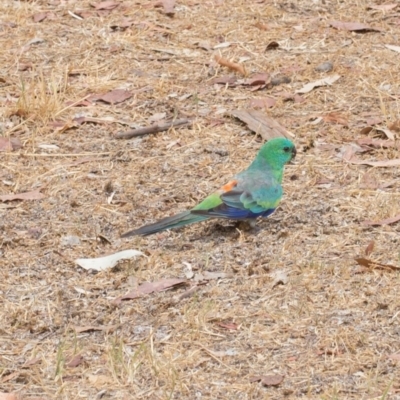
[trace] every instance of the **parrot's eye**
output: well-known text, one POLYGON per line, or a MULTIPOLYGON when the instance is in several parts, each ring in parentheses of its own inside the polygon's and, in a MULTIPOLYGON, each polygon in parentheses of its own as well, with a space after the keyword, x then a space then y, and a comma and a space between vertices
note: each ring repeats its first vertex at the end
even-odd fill
POLYGON ((289 152, 290 150, 290 148, 286 146, 286 147, 283 148, 284 152, 289 152))

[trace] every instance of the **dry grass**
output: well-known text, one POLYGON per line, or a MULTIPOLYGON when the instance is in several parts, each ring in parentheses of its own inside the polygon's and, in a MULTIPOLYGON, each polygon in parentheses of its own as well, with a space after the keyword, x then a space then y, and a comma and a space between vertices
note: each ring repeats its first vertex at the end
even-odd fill
MULTIPOLYGON (((399 365, 387 356, 399 351, 399 273, 385 270, 360 269, 355 262, 372 239, 376 246, 370 258, 383 263, 399 264, 399 225, 366 227, 361 222, 391 217, 400 214, 398 168, 381 169, 345 163, 336 155, 342 146, 359 138, 367 114, 381 116, 387 123, 399 118, 398 54, 385 48, 383 44, 398 44, 399 18, 395 11, 366 11, 367 1, 261 2, 239 0, 177 1, 175 18, 166 16, 150 2, 129 0, 109 14, 78 20, 67 12, 94 11, 87 1, 0 1, 1 135, 20 138, 24 148, 0 155, 0 195, 42 188, 44 201, 1 203, 0 294, 0 392, 16 392, 24 399, 130 398, 141 399, 270 399, 286 398, 345 399, 400 399, 399 365), (149 237, 121 241, 119 233, 192 206, 238 171, 246 167, 260 146, 260 140, 237 122, 226 117, 221 125, 212 124, 226 112, 248 106, 250 99, 267 95, 280 99, 268 113, 294 133, 298 152, 296 163, 285 170, 285 196, 280 209, 253 232, 241 232, 228 223, 210 222, 149 237), (112 300, 144 281, 184 276, 189 262, 194 271, 234 271, 234 278, 210 282, 176 304, 173 299, 184 287, 113 306, 112 300), (292 82, 263 92, 209 85, 210 79, 230 72, 213 62, 215 53, 245 65, 248 74, 265 71, 290 76, 292 82), (111 134, 131 126, 146 125, 153 114, 165 112, 170 116, 195 118, 194 126, 127 141, 114 140, 111 134), (74 266, 75 258, 100 256, 129 248, 145 251, 149 258, 123 263, 113 270, 93 275, 74 266), (293 92, 309 82, 326 76, 313 68, 330 59, 341 79, 331 86, 312 90, 303 103, 283 102, 277 92, 293 92), (116 105, 97 103, 86 108, 68 105, 93 94, 117 88, 138 91, 131 99, 116 105), (382 28, 383 32, 353 33, 328 27, 329 20, 358 21, 382 28), (56 120, 69 121, 81 115, 102 119, 111 118, 119 122, 84 124, 61 133, 50 124, 56 120), (285 375, 282 385, 267 388, 249 379, 252 375, 285 375), (348 127, 322 120, 313 125, 315 118, 334 112, 348 119, 348 127), (111 29, 125 16, 135 23, 123 32, 111 29), (208 41, 212 47, 223 41, 232 45, 208 51, 198 47, 198 41, 208 41), (366 178, 393 185, 383 190, 365 187, 366 178), (289 276, 286 285, 273 285, 276 271, 289 276), (52 17, 35 23, 31 16, 39 12, 53 12, 52 17), (68 234, 81 238, 75 246, 64 244, 68 234), (280 49, 264 52, 267 43, 278 40, 280 49), (79 353, 84 359, 76 368, 67 365, 79 353), (91 325, 100 330, 78 332, 75 328, 91 325), (220 327, 220 322, 238 325, 236 330, 220 327), (268 25, 265 31, 254 25, 258 22, 268 25), (101 233, 111 244, 96 239, 101 233), (59 146, 54 149, 42 148, 43 144, 59 146), (111 205, 106 200, 115 191, 111 205)), ((362 157, 379 160, 398 158, 397 149, 378 149, 362 157)))

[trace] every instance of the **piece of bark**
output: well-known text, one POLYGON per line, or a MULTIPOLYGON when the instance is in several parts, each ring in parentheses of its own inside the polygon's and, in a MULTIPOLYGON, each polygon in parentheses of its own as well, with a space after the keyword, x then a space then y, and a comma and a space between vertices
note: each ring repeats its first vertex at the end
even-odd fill
POLYGON ((292 138, 294 136, 290 133, 281 125, 275 120, 269 117, 262 111, 251 109, 245 110, 236 110, 231 112, 231 115, 239 119, 247 124, 250 130, 254 131, 255 133, 260 134, 263 139, 268 140, 273 138, 280 137, 292 138))
POLYGON ((151 125, 146 127, 130 130, 126 132, 118 132, 115 136, 115 138, 120 139, 129 139, 134 137, 143 136, 149 134, 154 134, 160 132, 165 131, 171 128, 181 127, 191 123, 188 119, 178 119, 173 121, 164 123, 156 124, 151 125))

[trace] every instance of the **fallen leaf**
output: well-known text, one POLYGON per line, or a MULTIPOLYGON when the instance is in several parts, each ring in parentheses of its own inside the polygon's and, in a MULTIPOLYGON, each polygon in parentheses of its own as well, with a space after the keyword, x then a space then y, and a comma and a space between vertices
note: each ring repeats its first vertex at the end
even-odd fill
POLYGON ((164 291, 187 283, 187 279, 177 278, 171 278, 169 279, 164 279, 159 281, 153 282, 145 282, 137 288, 120 297, 115 299, 113 303, 117 304, 121 303, 122 300, 126 300, 135 299, 147 294, 151 294, 151 293, 164 291))
POLYGON ((268 26, 267 25, 260 22, 257 22, 253 25, 256 27, 261 30, 266 31, 268 30, 268 26))
POLYGON ((124 89, 115 89, 107 93, 100 95, 93 95, 87 98, 88 101, 103 101, 107 103, 114 104, 120 103, 128 99, 133 95, 131 92, 124 89))
POLYGON ((354 22, 352 22, 332 21, 328 24, 334 28, 362 33, 374 31, 381 31, 381 29, 377 28, 369 27, 371 26, 362 23, 354 22))
POLYGON ((366 123, 371 126, 373 126, 381 123, 384 120, 379 116, 371 116, 368 118, 366 118, 366 123))
POLYGON ((388 129, 389 129, 394 132, 400 132, 400 120, 397 120, 395 121, 389 125, 388 124, 388 129))
POLYGON ((377 262, 364 258, 355 258, 355 261, 360 265, 364 267, 371 268, 387 269, 394 270, 400 270, 400 267, 388 264, 384 264, 377 262))
POLYGON ((250 102, 250 107, 257 108, 269 108, 273 107, 276 103, 276 99, 269 97, 263 97, 265 98, 252 99, 250 102))
POLYGON ((397 147, 396 143, 397 142, 393 141, 378 139, 366 138, 356 139, 357 144, 361 146, 370 146, 376 148, 386 148, 397 147))
POLYGON ((40 192, 41 189, 36 189, 36 190, 28 192, 21 193, 15 194, 1 195, 0 197, 0 201, 7 202, 7 201, 22 200, 40 200, 44 198, 45 196, 41 193, 40 192))
POLYGON ((386 43, 385 47, 393 51, 400 53, 400 46, 393 45, 387 44, 386 43))
POLYGON ((16 394, 14 393, 8 393, 0 392, 0 400, 17 400, 18 398, 16 394))
POLYGON ((296 93, 297 94, 294 94, 286 92, 281 92, 280 95, 282 97, 283 101, 294 101, 294 103, 301 103, 305 101, 305 98, 296 93))
POLYGON ((367 126, 367 127, 362 128, 360 132, 360 134, 366 135, 370 132, 371 132, 373 128, 371 126, 367 126))
POLYGON ((270 74, 266 73, 256 73, 251 77, 243 82, 243 85, 256 86, 262 85, 266 85, 271 82, 271 78, 270 74))
POLYGON ((217 323, 217 325, 223 328, 230 330, 236 330, 238 329, 238 325, 232 322, 228 322, 224 323, 225 322, 221 322, 217 323))
POLYGON ((83 361, 84 360, 82 355, 80 354, 76 354, 78 355, 73 356, 70 360, 65 363, 66 367, 70 368, 74 368, 80 365, 83 361))
POLYGON ((264 376, 261 380, 262 385, 265 386, 276 386, 280 385, 283 381, 284 380, 284 376, 280 375, 266 375, 268 376, 264 376))
MULTIPOLYGON (((110 27, 111 29, 116 30, 118 29, 122 31, 130 27, 134 24, 134 21, 130 18, 123 18, 120 22, 112 24, 110 27)), ((120 49, 115 49, 118 50, 120 49)))
POLYGON ((41 362, 42 361, 42 357, 36 357, 26 361, 22 366, 21 368, 27 368, 33 365, 35 365, 41 362))
POLYGON ((254 131, 255 133, 260 134, 263 139, 266 140, 277 137, 283 137, 290 138, 291 134, 281 125, 273 119, 267 116, 264 112, 251 109, 246 110, 235 110, 230 114, 239 119, 247 124, 250 130, 254 131))
POLYGON ((47 18, 47 15, 49 15, 45 12, 40 12, 42 13, 37 13, 33 15, 33 21, 37 23, 38 22, 40 22, 47 18))
POLYGON ((363 223, 364 225, 377 226, 389 225, 397 222, 400 221, 400 215, 397 215, 397 216, 381 220, 377 221, 364 221, 363 223))
POLYGON ((12 151, 20 149, 22 146, 22 145, 21 141, 17 138, 10 138, 0 137, 0 152, 4 151, 9 152, 7 151, 12 151))
POLYGON ((280 375, 266 375, 264 376, 256 376, 250 377, 250 382, 257 382, 261 381, 261 383, 265 386, 277 386, 284 381, 284 376, 280 375))
POLYGON ((241 73, 242 75, 246 75, 246 72, 244 66, 241 64, 235 63, 220 56, 216 55, 214 57, 218 64, 219 64, 237 72, 241 73))
POLYGON ((388 11, 393 9, 397 7, 398 6, 397 2, 396 4, 391 3, 393 4, 389 4, 373 5, 367 6, 367 9, 373 9, 377 10, 388 11))
POLYGON ((104 257, 83 259, 76 259, 75 263, 81 267, 87 270, 93 269, 91 270, 101 271, 112 268, 121 260, 130 259, 139 256, 144 256, 144 253, 136 250, 124 250, 104 257))
POLYGON ((393 140, 395 140, 395 137, 393 133, 390 129, 382 128, 376 128, 377 131, 380 131, 384 133, 388 139, 393 140))
POLYGON ((275 41, 271 41, 266 47, 266 51, 272 50, 276 50, 275 49, 279 48, 279 43, 275 41))
POLYGON ((331 85, 335 82, 340 78, 340 75, 333 75, 307 84, 301 89, 296 91, 296 93, 304 94, 309 92, 313 90, 314 88, 318 87, 331 85))
POLYGON ((375 242, 372 240, 367 246, 365 250, 365 252, 366 256, 368 256, 372 253, 374 248, 375 242))
POLYGON ((395 159, 379 161, 375 161, 361 160, 355 158, 351 158, 346 160, 350 163, 360 165, 368 165, 374 167, 387 167, 400 166, 400 159, 395 159))
POLYGON ((323 116, 323 120, 326 122, 331 122, 339 124, 346 126, 348 126, 348 122, 347 118, 338 113, 334 112, 332 112, 323 116))
POLYGON ((210 81, 211 84, 222 84, 230 86, 235 86, 233 85, 237 82, 237 78, 236 77, 231 75, 232 76, 224 76, 215 78, 210 81))
POLYGON ((105 1, 98 3, 91 3, 91 6, 95 8, 97 10, 111 10, 119 6, 120 3, 117 3, 111 0, 109 1, 105 1))

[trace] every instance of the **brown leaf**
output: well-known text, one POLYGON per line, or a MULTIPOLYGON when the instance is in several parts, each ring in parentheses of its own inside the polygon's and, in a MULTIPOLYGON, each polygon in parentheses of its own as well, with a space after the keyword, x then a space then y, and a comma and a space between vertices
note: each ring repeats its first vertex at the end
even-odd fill
POLYGON ((266 51, 272 50, 276 50, 275 49, 279 48, 279 43, 275 41, 271 41, 266 47, 266 51))
POLYGON ((346 126, 348 126, 348 121, 345 117, 340 114, 335 112, 332 112, 323 116, 323 120, 326 122, 331 122, 339 124, 346 126))
POLYGON ((235 82, 236 84, 237 79, 235 76, 229 75, 231 76, 225 75, 227 76, 217 77, 215 78, 210 81, 211 84, 222 84, 230 86, 234 86, 235 82))
POLYGON ((388 11, 393 9, 397 7, 398 6, 397 2, 396 4, 389 4, 373 5, 367 6, 367 9, 372 9, 384 11, 388 11))
POLYGON ((265 98, 253 99, 250 102, 250 107, 257 108, 269 108, 273 107, 276 103, 276 101, 274 98, 268 97, 263 97, 265 98))
POLYGON ((217 55, 214 56, 216 57, 214 57, 218 64, 219 64, 237 72, 238 72, 243 75, 246 75, 246 72, 244 66, 241 64, 235 63, 229 60, 217 55))
POLYGON ((232 322, 228 322, 224 323, 225 322, 221 322, 217 323, 217 325, 223 328, 230 330, 236 330, 238 329, 238 325, 232 322))
POLYGON ((395 142, 393 141, 378 139, 367 138, 369 137, 365 138, 357 139, 355 142, 361 146, 368 146, 376 148, 386 148, 397 147, 395 142))
POLYGON ((270 75, 267 73, 256 73, 250 78, 245 80, 243 84, 246 85, 252 86, 265 85, 269 83, 270 83, 271 79, 270 75))
POLYGON ((284 380, 284 376, 280 375, 267 375, 263 377, 262 376, 261 382, 263 386, 276 386, 280 385, 283 381, 284 380))
POLYGON ((145 282, 137 288, 118 298, 114 300, 114 304, 118 304, 123 300, 127 300, 134 299, 144 296, 142 295, 150 294, 154 292, 158 292, 173 288, 180 285, 188 283, 186 279, 176 278, 172 278, 170 279, 164 279, 159 281, 153 282, 145 282))
POLYGON ((99 100, 103 101, 107 103, 114 104, 120 103, 130 98, 133 94, 130 92, 124 89, 115 89, 107 93, 100 95, 94 95, 90 96, 87 100, 92 101, 99 101, 99 100))
MULTIPOLYGON (((120 22, 112 24, 110 27, 111 29, 115 30, 119 29, 120 30, 124 30, 130 27, 134 24, 134 21, 130 18, 123 18, 120 22)), ((119 48, 115 49, 118 50, 119 50, 119 48)))
POLYGON ((400 120, 397 120, 395 121, 389 125, 388 124, 388 129, 394 132, 400 132, 400 120))
POLYGON ((81 354, 77 354, 71 358, 68 362, 65 363, 66 367, 70 368, 74 368, 80 365, 83 361, 84 360, 82 355, 81 354))
POLYGON ((107 0, 99 3, 91 3, 90 5, 96 9, 97 10, 112 10, 117 7, 118 7, 120 3, 117 3, 111 0, 107 0))
POLYGON ((391 265, 387 264, 384 264, 377 262, 364 258, 355 258, 355 261, 360 265, 364 267, 371 268, 385 269, 396 270, 400 270, 400 267, 398 266, 391 265))
POLYGON ((0 392, 0 400, 18 400, 18 398, 16 394, 14 393, 6 393, 0 392))
POLYGON ((260 22, 257 22, 253 25, 257 28, 261 30, 266 31, 269 29, 267 25, 260 22))
POLYGON ((360 160, 353 157, 347 160, 350 163, 360 165, 367 165, 375 167, 387 167, 400 166, 400 159, 392 159, 390 160, 376 161, 360 160))
POLYGON ((246 110, 235 110, 230 114, 241 120, 247 124, 250 130, 254 131, 255 133, 260 134, 263 139, 266 140, 277 137, 284 137, 289 138, 291 137, 288 131, 281 125, 273 119, 267 116, 264 112, 251 109, 246 110))
POLYGON ((362 23, 356 22, 346 22, 336 21, 332 21, 328 24, 334 28, 362 33, 374 31, 381 31, 381 29, 377 28, 369 27, 371 26, 362 23))
POLYGON ((250 382, 257 382, 261 381, 261 383, 265 386, 276 386, 283 382, 284 376, 280 375, 267 375, 263 376, 254 376, 250 377, 250 382))
POLYGON ((364 225, 377 226, 389 225, 397 222, 400 221, 400 215, 397 215, 397 216, 381 220, 377 221, 364 221, 363 223, 364 225))
POLYGON ((381 117, 377 116, 372 116, 367 118, 366 117, 366 122, 368 125, 373 126, 381 123, 384 120, 381 117))
POLYGON ((36 22, 40 22, 47 18, 48 14, 47 12, 40 12, 42 13, 37 13, 33 15, 33 21, 36 22))
POLYGON ((33 365, 35 365, 41 362, 42 361, 42 357, 35 357, 35 358, 28 360, 23 364, 21 368, 27 368, 33 365))
POLYGON ((367 126, 367 127, 362 128, 360 132, 360 134, 366 135, 371 132, 373 128, 371 126, 367 126))
POLYGON ((7 152, 17 150, 21 148, 23 146, 18 138, 10 138, 0 137, 0 152, 4 151, 7 152))
POLYGON ((372 239, 369 244, 367 246, 365 250, 366 257, 367 256, 369 256, 373 251, 375 243, 372 239))
POLYGON ((22 200, 40 200, 44 198, 45 196, 41 193, 40 192, 41 189, 37 189, 35 190, 30 192, 26 192, 17 194, 0 195, 0 201, 7 202, 7 201, 22 200))

